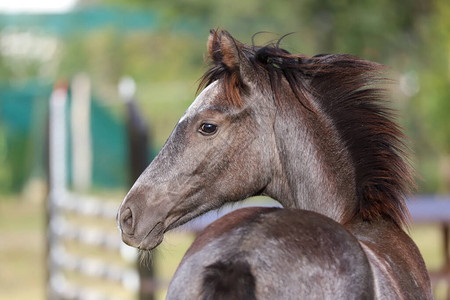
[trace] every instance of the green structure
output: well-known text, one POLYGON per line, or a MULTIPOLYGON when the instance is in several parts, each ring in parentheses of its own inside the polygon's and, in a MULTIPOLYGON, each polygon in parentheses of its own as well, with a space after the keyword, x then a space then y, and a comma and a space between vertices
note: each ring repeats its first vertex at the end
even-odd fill
MULTIPOLYGON (((30 177, 36 176, 41 177, 45 176, 47 150, 47 133, 48 103, 52 90, 52 85, 31 81, 19 86, 4 85, 0 87, 0 167, 0 190, 5 191, 19 192, 30 177)), ((122 188, 127 186, 129 174, 128 167, 128 150, 125 125, 123 121, 102 105, 97 99, 93 98, 91 102, 91 130, 93 159, 92 178, 94 187, 117 187, 122 188)), ((68 176, 70 184, 71 161, 68 161, 68 176)), ((70 134, 68 141, 70 150, 70 134)), ((70 160, 71 156, 69 152, 67 156, 70 160)), ((68 132, 70 126, 66 126, 68 132)))

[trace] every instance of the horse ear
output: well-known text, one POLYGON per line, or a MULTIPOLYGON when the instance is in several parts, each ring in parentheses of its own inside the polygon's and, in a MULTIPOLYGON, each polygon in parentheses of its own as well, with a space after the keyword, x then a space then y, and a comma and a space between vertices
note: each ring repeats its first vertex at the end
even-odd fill
POLYGON ((214 62, 216 64, 222 63, 232 70, 239 69, 241 60, 241 43, 235 40, 227 31, 223 30, 218 31, 216 30, 211 30, 210 33, 207 44, 209 56, 214 62))

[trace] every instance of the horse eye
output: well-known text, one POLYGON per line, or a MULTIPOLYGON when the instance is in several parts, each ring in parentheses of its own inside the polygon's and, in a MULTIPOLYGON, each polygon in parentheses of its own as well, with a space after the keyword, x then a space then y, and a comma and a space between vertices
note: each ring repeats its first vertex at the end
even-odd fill
POLYGON ((200 126, 199 130, 202 134, 206 135, 210 135, 214 134, 217 130, 217 126, 213 124, 208 123, 204 123, 200 126))

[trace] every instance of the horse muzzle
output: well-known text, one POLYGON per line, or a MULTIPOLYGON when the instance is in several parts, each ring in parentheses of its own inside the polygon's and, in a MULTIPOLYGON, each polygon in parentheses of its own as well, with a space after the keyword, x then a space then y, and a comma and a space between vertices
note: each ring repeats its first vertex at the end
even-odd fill
POLYGON ((119 211, 117 219, 123 242, 130 246, 144 250, 150 250, 156 247, 162 242, 164 235, 164 224, 162 220, 158 220, 155 213, 148 215, 143 211, 136 207, 134 208, 130 206, 124 206, 119 209, 119 211))

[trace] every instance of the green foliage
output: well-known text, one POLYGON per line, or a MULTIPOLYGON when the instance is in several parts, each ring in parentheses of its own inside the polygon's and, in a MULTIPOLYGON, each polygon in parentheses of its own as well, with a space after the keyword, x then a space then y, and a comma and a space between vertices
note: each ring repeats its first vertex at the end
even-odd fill
POLYGON ((0 192, 3 191, 7 191, 11 189, 11 187, 12 183, 11 183, 10 168, 9 163, 7 159, 7 140, 6 133, 3 129, 1 125, 0 128, 0 192))

